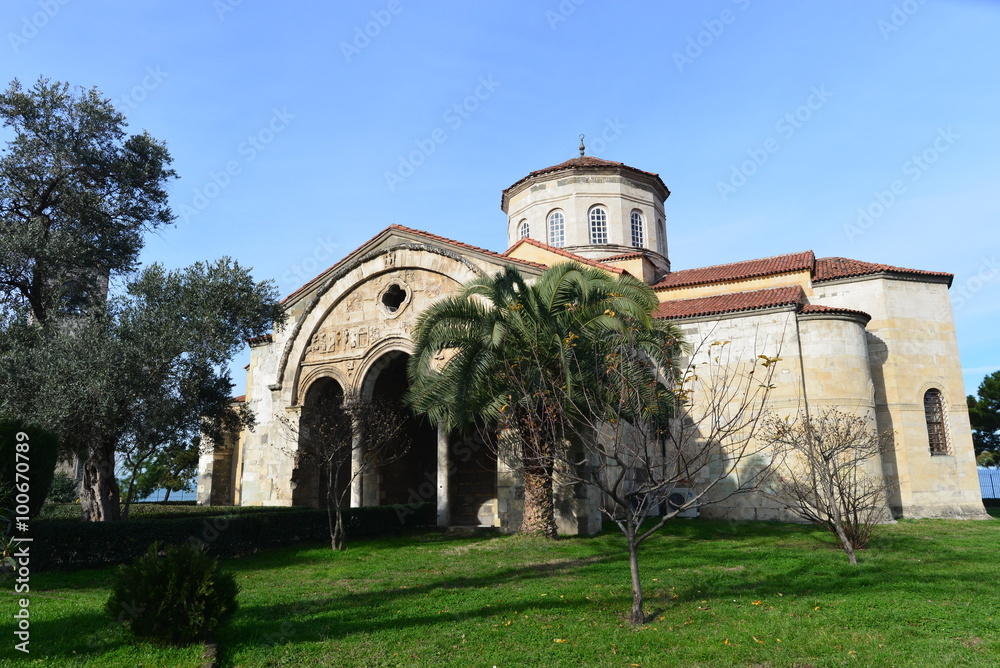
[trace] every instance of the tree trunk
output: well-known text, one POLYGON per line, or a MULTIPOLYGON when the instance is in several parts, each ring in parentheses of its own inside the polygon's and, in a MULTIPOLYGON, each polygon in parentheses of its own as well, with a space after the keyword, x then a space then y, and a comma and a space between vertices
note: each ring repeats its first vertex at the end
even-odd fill
POLYGON ((121 519, 119 502, 120 494, 117 482, 114 476, 114 449, 102 445, 92 452, 84 464, 83 477, 80 487, 80 498, 83 521, 116 521, 121 519))
POLYGON ((337 495, 334 485, 335 477, 335 468, 331 465, 327 465, 327 488, 326 503, 328 519, 328 524, 331 540, 331 547, 333 551, 341 551, 345 549, 345 533, 343 523, 341 504, 341 496, 337 495))
POLYGON ((124 520, 128 519, 129 514, 133 500, 133 496, 135 492, 135 483, 136 475, 134 471, 131 477, 123 506, 121 512, 121 519, 124 520))
POLYGON ((554 512, 553 489, 553 468, 549 466, 537 466, 524 469, 524 510, 519 533, 523 535, 537 535, 555 539, 557 535, 554 512))
POLYGON ((635 528, 631 528, 631 535, 627 536, 633 600, 630 616, 630 622, 634 625, 641 625, 645 623, 645 614, 643 608, 643 594, 639 571, 638 552, 638 545, 635 539, 635 528))
POLYGON ((170 494, 172 490, 170 489, 172 488, 169 487, 165 488, 165 496, 162 503, 166 503, 169 499, 170 494))
POLYGON ((829 469, 830 463, 825 461, 824 473, 826 478, 823 483, 830 515, 832 519, 835 533, 840 541, 844 550, 848 557, 850 564, 856 565, 857 561, 854 548, 852 543, 845 533, 843 526, 843 519, 840 506, 832 482, 834 476, 833 472, 829 469))
POLYGON ((345 550, 345 533, 343 521, 342 510, 338 503, 336 510, 336 524, 334 534, 334 549, 340 551, 345 550))
POLYGON ((848 557, 850 564, 857 565, 857 561, 853 545, 847 536, 842 524, 842 521, 838 518, 835 522, 835 532, 840 540, 844 550, 848 557))

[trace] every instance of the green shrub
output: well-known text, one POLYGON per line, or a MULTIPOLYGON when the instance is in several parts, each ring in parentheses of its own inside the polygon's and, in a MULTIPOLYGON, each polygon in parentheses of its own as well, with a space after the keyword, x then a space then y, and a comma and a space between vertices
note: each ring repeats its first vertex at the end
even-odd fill
MULTIPOLYGON (((0 483, 10 486, 4 488, 9 491, 0 497, 0 507, 15 509, 19 506, 28 506, 28 517, 35 517, 43 505, 53 478, 58 455, 58 438, 50 432, 28 425, 17 419, 0 420, 0 483), (28 481, 16 475, 26 469, 28 481)), ((24 514, 17 511, 16 515, 24 514)))
POLYGON ((121 567, 106 605, 107 613, 131 630, 135 637, 161 643, 184 645, 205 640, 234 613, 237 607, 236 597, 239 589, 232 575, 218 572, 218 561, 192 543, 168 546, 161 555, 161 544, 153 543, 142 558, 129 565, 121 567))
POLYGON ((79 481, 61 471, 56 473, 52 481, 46 501, 53 503, 67 504, 76 502, 79 498, 79 481))

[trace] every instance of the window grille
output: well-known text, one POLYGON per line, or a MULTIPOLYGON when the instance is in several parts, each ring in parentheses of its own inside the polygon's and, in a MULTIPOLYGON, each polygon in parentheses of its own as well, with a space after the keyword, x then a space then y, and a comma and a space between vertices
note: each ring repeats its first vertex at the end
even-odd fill
POLYGON ((631 234, 632 246, 635 247, 640 248, 644 246, 644 240, 643 219, 640 211, 633 211, 631 214, 631 234))
POLYGON ((565 244, 565 219, 563 214, 560 210, 555 210, 550 213, 548 217, 548 231, 549 245, 556 247, 563 247, 565 244))
POLYGON ((925 417, 927 426, 929 443, 929 450, 932 455, 948 455, 949 451, 942 394, 938 389, 929 389, 924 396, 925 417))
POLYGON ((607 215, 605 210, 601 206, 596 206, 591 209, 589 217, 590 227, 590 244, 608 244, 607 223, 607 215))

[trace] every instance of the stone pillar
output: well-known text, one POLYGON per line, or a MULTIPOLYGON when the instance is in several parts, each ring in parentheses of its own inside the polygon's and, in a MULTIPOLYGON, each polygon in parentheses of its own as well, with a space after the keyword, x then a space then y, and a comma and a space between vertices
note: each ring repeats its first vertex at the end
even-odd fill
POLYGON ((362 457, 363 453, 363 445, 361 441, 361 436, 358 429, 354 427, 352 436, 351 467, 351 496, 350 507, 357 508, 363 506, 363 476, 359 473, 363 463, 362 457))
POLYGON ((207 453, 200 453, 199 460, 196 501, 197 505, 211 505, 214 461, 214 447, 213 450, 207 453))
POLYGON ((443 423, 438 422, 437 439, 438 450, 437 483, 437 526, 448 526, 451 522, 449 479, 449 446, 448 431, 443 423))

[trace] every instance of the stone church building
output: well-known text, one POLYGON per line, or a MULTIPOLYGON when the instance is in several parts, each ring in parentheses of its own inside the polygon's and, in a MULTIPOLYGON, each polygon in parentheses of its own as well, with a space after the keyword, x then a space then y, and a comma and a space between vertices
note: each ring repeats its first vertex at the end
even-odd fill
MULTIPOLYGON (((393 224, 284 299, 289 321, 281 330, 252 340, 244 401, 257 417, 257 426, 200 459, 198 503, 225 505, 318 505, 322 484, 314 463, 296 462, 294 441, 284 424, 328 392, 399 400, 407 387, 406 369, 416 318, 429 304, 458 290, 463 283, 513 265, 529 279, 555 264, 572 260, 616 274, 628 273, 650 285, 662 302, 656 315, 678 323, 692 344, 709 337, 731 340, 736 353, 779 352, 782 362, 770 400, 773 409, 787 414, 832 407, 874 417, 878 430, 895 433, 894 449, 877 464, 896 488, 889 505, 895 517, 983 517, 949 292, 953 275, 803 252, 693 269, 671 270, 663 206, 670 193, 658 174, 584 155, 580 157, 528 174, 502 192, 501 208, 507 215, 507 251, 496 252, 393 224)), ((437 503, 439 524, 489 525, 515 530, 522 514, 518 481, 479 443, 413 417, 408 425, 412 445, 406 457, 354 482, 351 505, 437 503)), ((590 532, 601 526, 594 503, 572 493, 558 504, 560 532, 590 532)), ((703 508, 704 516, 769 519, 777 515, 765 505, 737 497, 731 504, 703 508)))

